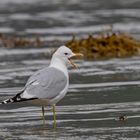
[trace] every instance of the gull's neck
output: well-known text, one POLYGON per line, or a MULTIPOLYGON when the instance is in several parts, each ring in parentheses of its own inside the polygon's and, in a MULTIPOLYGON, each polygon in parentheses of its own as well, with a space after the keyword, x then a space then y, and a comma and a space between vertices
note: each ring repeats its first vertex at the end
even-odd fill
POLYGON ((60 71, 65 72, 63 73, 67 76, 65 77, 68 77, 68 72, 67 67, 64 61, 63 62, 60 58, 54 57, 53 56, 50 64, 50 67, 53 67, 60 70, 60 71))

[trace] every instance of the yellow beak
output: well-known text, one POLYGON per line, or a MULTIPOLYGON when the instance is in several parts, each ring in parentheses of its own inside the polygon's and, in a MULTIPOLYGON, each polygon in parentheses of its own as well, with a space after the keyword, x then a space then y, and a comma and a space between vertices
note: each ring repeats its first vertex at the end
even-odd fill
POLYGON ((73 53, 73 56, 69 59, 69 63, 74 67, 72 68, 76 69, 79 67, 71 60, 71 58, 76 57, 83 57, 83 54, 81 53, 73 53))

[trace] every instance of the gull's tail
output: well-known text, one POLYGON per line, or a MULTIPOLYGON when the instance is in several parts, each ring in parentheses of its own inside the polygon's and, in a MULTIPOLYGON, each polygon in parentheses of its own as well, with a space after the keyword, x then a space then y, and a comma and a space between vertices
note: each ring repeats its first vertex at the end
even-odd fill
POLYGON ((17 102, 21 101, 21 94, 24 92, 22 91, 19 93, 15 95, 17 96, 12 97, 1 102, 0 104, 6 104, 10 103, 17 102))
POLYGON ((24 91, 22 91, 20 92, 13 97, 5 100, 0 103, 1 104, 5 104, 17 102, 25 101, 29 100, 38 99, 36 98, 29 98, 31 99, 22 98, 21 95, 24 91))

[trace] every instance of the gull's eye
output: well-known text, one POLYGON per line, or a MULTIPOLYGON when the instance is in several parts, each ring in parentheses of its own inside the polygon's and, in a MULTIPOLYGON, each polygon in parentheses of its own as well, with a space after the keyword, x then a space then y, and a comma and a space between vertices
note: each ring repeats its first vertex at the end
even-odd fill
POLYGON ((68 55, 68 53, 63 53, 66 55, 68 55))

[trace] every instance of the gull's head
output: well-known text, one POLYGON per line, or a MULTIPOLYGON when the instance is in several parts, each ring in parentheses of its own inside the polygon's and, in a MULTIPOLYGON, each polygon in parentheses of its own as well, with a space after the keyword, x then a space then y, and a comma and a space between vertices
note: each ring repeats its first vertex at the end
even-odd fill
POLYGON ((66 64, 66 65, 70 64, 75 68, 77 68, 76 64, 70 59, 76 56, 84 56, 80 53, 73 53, 71 49, 65 46, 60 46, 62 47, 59 47, 53 55, 53 57, 54 57, 60 60, 66 64))

